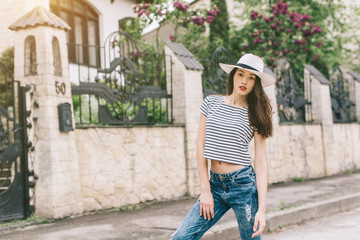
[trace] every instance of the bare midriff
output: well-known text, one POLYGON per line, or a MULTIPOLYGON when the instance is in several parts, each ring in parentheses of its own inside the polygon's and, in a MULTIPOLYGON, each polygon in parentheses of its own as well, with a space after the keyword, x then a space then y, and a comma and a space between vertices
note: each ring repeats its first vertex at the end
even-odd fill
POLYGON ((224 162, 223 161, 211 160, 211 171, 215 172, 220 174, 227 173, 239 170, 245 167, 246 166, 241 165, 224 162))

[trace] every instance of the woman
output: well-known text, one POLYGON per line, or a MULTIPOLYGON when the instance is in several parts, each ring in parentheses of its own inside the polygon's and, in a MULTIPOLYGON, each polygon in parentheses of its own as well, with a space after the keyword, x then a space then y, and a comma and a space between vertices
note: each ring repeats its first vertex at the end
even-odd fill
POLYGON ((266 224, 265 213, 266 209, 267 177, 266 139, 272 135, 272 109, 268 98, 264 92, 263 87, 275 83, 275 78, 263 72, 264 64, 260 58, 252 54, 244 54, 236 65, 224 64, 220 63, 220 67, 229 74, 227 85, 227 96, 207 96, 200 107, 201 114, 198 133, 197 162, 201 188, 201 196, 188 214, 174 235, 172 240, 198 239, 224 215, 226 211, 232 208, 237 219, 241 240, 255 239, 259 240, 266 224), (248 144, 254 136, 255 147, 254 170, 251 164, 251 158, 248 152, 248 144), (208 171, 208 160, 211 160, 210 182, 208 171))

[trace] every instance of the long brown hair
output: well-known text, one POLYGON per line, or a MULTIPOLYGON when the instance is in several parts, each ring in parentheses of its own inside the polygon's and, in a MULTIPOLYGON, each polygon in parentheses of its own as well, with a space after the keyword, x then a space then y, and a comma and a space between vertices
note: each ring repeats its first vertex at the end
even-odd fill
MULTIPOLYGON (((253 89, 247 97, 247 101, 249 106, 248 109, 248 114, 250 125, 256 128, 259 134, 260 134, 265 138, 271 137, 273 132, 272 117, 272 109, 269 98, 268 98, 263 89, 260 78, 256 76, 255 84, 253 89)), ((232 95, 234 87, 233 79, 237 68, 234 68, 230 73, 227 82, 226 91, 227 89, 227 95, 232 95)))

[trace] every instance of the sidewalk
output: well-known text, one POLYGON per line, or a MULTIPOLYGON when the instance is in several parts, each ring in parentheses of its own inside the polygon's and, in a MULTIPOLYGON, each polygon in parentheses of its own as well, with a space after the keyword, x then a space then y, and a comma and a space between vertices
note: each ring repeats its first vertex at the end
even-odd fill
MULTIPOLYGON (((166 240, 176 229, 196 199, 184 199, 176 201, 172 201, 149 204, 137 210, 115 211, 108 211, 85 216, 56 221, 48 224, 31 225, 20 228, 18 224, 0 225, 0 239, 13 240, 33 239, 44 240, 81 240, 135 239, 142 240, 166 240)), ((267 230, 273 230, 286 225, 298 223, 316 217, 321 217, 338 212, 350 210, 360 206, 360 173, 345 174, 301 182, 282 183, 269 186, 267 202, 267 230)), ((231 210, 212 228, 208 231, 202 239, 211 240, 219 239, 224 240, 240 239, 235 218, 231 210)), ((266 235, 262 238, 266 240, 266 235)))

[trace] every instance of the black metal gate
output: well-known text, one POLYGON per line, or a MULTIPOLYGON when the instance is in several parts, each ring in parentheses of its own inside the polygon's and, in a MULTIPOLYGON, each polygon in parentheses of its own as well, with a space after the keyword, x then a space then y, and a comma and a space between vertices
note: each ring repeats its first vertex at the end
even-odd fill
POLYGON ((27 87, 20 87, 19 82, 14 81, 13 77, 5 65, 0 62, 0 222, 26 218, 30 213, 29 208, 29 193, 28 170, 28 153, 27 130, 26 115, 30 113, 26 111, 26 95, 27 87))
POLYGON ((78 86, 72 86, 72 90, 75 122, 82 125, 91 124, 112 124, 116 125, 135 124, 165 124, 173 122, 172 111, 172 62, 171 57, 164 54, 154 53, 139 50, 135 42, 130 35, 125 32, 117 31, 110 34, 105 41, 104 47, 99 48, 101 53, 104 57, 103 68, 96 69, 98 75, 93 79, 88 78, 88 82, 80 81, 78 86))

